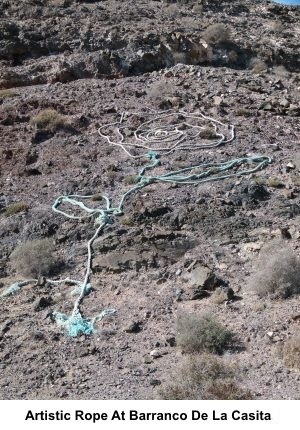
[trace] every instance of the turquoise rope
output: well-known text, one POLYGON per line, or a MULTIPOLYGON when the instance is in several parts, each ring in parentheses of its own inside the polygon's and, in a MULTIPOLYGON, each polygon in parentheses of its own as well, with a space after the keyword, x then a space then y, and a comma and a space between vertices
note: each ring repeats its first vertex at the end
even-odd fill
MULTIPOLYGON (((123 213, 125 201, 131 194, 144 188, 150 184, 157 182, 169 182, 177 184, 199 184, 204 182, 221 180, 234 177, 251 174, 265 167, 271 162, 271 158, 266 156, 257 156, 240 158, 221 163, 205 163, 171 172, 163 175, 151 176, 145 176, 148 171, 160 165, 160 155, 154 151, 149 151, 146 156, 151 162, 140 170, 137 184, 122 195, 119 203, 116 207, 112 207, 108 196, 102 196, 106 203, 106 208, 88 208, 81 202, 76 199, 80 196, 75 195, 67 196, 60 196, 55 202, 53 206, 54 211, 72 219, 83 219, 94 216, 96 220, 100 225, 88 245, 89 255, 85 280, 82 285, 79 297, 75 303, 72 315, 70 317, 57 313, 55 317, 58 323, 66 328, 70 336, 75 336, 81 334, 91 334, 94 330, 93 326, 96 320, 89 320, 81 316, 79 308, 84 296, 88 293, 87 289, 91 268, 91 248, 94 241, 107 224, 112 223, 112 217, 117 216, 123 213), (74 206, 77 206, 86 211, 87 215, 77 216, 61 211, 58 207, 64 203, 68 203, 74 206), (255 164, 252 168, 226 175, 221 173, 246 164, 255 164), (204 169, 203 173, 195 174, 188 174, 192 171, 197 169, 204 169), (186 176, 182 175, 187 172, 186 176)), ((83 196, 82 199, 89 199, 93 196, 83 196)), ((114 310, 107 310, 110 315, 114 313, 114 310)))
MULTIPOLYGON (((96 227, 95 233, 88 242, 87 246, 88 254, 84 282, 68 279, 55 281, 47 279, 48 283, 56 285, 63 283, 77 286, 72 293, 78 295, 70 316, 55 311, 53 315, 58 325, 63 327, 69 336, 90 335, 95 332, 95 323, 105 317, 116 314, 116 309, 105 309, 99 315, 90 319, 85 317, 81 314, 80 307, 84 298, 91 290, 90 280, 92 268, 92 247, 95 240, 108 224, 113 224, 113 217, 122 215, 126 199, 132 194, 154 183, 197 184, 216 181, 251 174, 266 167, 272 160, 267 156, 261 156, 243 157, 219 163, 205 163, 181 169, 160 175, 151 175, 147 173, 161 165, 160 155, 157 151, 149 150, 145 155, 150 163, 140 169, 135 186, 123 193, 117 206, 112 207, 109 197, 102 195, 104 202, 104 207, 90 208, 82 201, 92 199, 92 195, 81 196, 76 194, 72 195, 60 196, 56 199, 52 207, 53 211, 69 219, 78 220, 93 219, 96 227), (71 205, 82 210, 85 214, 77 215, 61 210, 63 204, 71 205), (240 171, 229 173, 231 169, 246 165, 250 167, 240 171)), ((24 286, 38 281, 36 280, 29 280, 14 283, 0 295, 0 299, 16 294, 24 286)), ((217 146, 225 140, 224 136, 217 133, 222 139, 217 146)), ((117 144, 124 149, 126 153, 132 156, 123 146, 123 144, 117 144)), ((226 141, 231 141, 235 135, 232 130, 232 137, 226 141)))

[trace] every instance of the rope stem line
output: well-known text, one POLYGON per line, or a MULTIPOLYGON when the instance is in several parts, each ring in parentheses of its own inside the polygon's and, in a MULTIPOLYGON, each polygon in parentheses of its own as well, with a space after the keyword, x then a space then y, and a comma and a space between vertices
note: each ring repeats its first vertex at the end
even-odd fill
MULTIPOLYGON (((76 336, 82 334, 88 335, 95 332, 94 324, 105 317, 116 313, 116 309, 105 309, 98 315, 91 319, 83 317, 80 310, 84 298, 91 290, 91 283, 93 248, 93 243, 106 226, 113 223, 115 217, 123 214, 125 203, 129 196, 154 183, 192 184, 197 185, 203 183, 239 177, 243 175, 250 175, 266 167, 272 161, 270 157, 262 155, 241 157, 223 162, 213 162, 203 163, 158 175, 152 175, 147 173, 161 165, 161 155, 165 156, 176 150, 189 150, 210 149, 233 141, 235 137, 235 127, 231 123, 228 127, 223 123, 201 113, 193 114, 180 110, 176 112, 170 110, 161 112, 149 112, 154 117, 140 124, 132 133, 134 137, 126 140, 123 132, 127 126, 130 119, 143 117, 146 113, 140 112, 133 113, 123 112, 120 116, 119 121, 101 126, 98 130, 99 135, 111 145, 121 148, 131 158, 147 157, 150 162, 139 170, 136 184, 120 196, 119 204, 112 206, 110 198, 102 194, 103 205, 99 207, 88 207, 83 201, 92 199, 92 195, 81 196, 76 194, 59 196, 53 204, 52 210, 56 213, 72 220, 79 220, 94 219, 96 230, 87 243, 87 260, 83 282, 67 278, 63 280, 45 280, 49 283, 55 285, 64 284, 76 285, 79 289, 79 294, 75 302, 70 316, 57 312, 53 312, 53 316, 58 324, 65 328, 70 336, 76 336), (198 139, 205 126, 192 124, 190 120, 199 121, 208 121, 214 130, 216 141, 212 143, 202 144, 192 141, 198 139), (78 215, 69 211, 62 210, 61 205, 68 205, 81 210, 82 214, 78 215), (137 154, 130 151, 130 149, 140 150, 138 149, 148 150, 146 154, 137 154), (155 127, 155 121, 160 122, 167 119, 169 124, 155 127), (112 140, 109 134, 111 128, 118 137, 117 141, 112 140), (175 125, 169 123, 179 118, 183 119, 182 125, 175 125), (231 168, 236 170, 230 174, 231 168), (243 166, 250 166, 239 170, 243 166)), ((17 293, 23 287, 38 280, 17 281, 0 295, 2 299, 17 293)))

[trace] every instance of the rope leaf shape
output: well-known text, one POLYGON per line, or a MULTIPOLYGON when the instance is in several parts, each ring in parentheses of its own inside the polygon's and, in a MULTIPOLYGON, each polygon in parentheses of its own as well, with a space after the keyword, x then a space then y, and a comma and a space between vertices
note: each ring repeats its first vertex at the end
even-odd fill
MULTIPOLYGON (((128 156, 135 159, 146 157, 150 162, 140 169, 135 185, 120 196, 119 204, 112 206, 111 199, 105 195, 101 195, 103 204, 96 208, 88 206, 85 202, 92 199, 93 195, 82 196, 75 195, 58 196, 51 209, 57 214, 72 220, 80 220, 93 219, 95 227, 94 233, 87 244, 87 262, 83 281, 73 280, 67 278, 59 281, 47 279, 48 283, 56 285, 63 284, 76 285, 73 294, 79 295, 74 303, 73 310, 70 316, 54 311, 53 316, 59 326, 63 327, 69 336, 90 335, 95 332, 95 324, 107 316, 111 316, 116 313, 116 309, 106 309, 93 318, 87 318, 82 315, 80 308, 85 296, 91 292, 92 259, 93 253, 92 248, 95 240, 106 226, 113 223, 115 217, 123 214, 125 203, 129 196, 154 183, 194 184, 199 185, 205 182, 210 182, 249 175, 266 167, 272 161, 270 157, 263 155, 246 156, 222 162, 203 163, 159 175, 149 174, 161 165, 162 158, 175 151, 195 151, 215 148, 233 141, 235 137, 235 128, 233 124, 227 125, 201 113, 188 113, 182 110, 176 111, 148 112, 150 119, 145 120, 146 112, 131 113, 123 112, 118 121, 101 126, 98 130, 99 135, 103 141, 122 150, 128 156), (201 137, 207 130, 207 123, 213 132, 204 143, 201 137), (63 210, 61 206, 67 206, 69 210, 63 210), (72 207, 77 209, 76 213, 72 212, 72 207), (78 208, 83 214, 78 215, 78 208)), ((3 292, 0 300, 15 294, 26 285, 37 282, 37 280, 17 281, 3 292)))

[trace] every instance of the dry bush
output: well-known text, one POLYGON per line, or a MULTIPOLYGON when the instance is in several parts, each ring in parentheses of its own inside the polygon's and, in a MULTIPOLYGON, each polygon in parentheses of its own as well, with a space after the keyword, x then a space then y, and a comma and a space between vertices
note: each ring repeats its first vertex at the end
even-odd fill
POLYGON ((268 186, 274 188, 283 188, 284 186, 283 182, 278 178, 274 177, 272 177, 268 179, 268 186))
POLYGON ((92 194, 91 200, 94 201, 102 201, 103 199, 103 198, 102 194, 98 193, 97 193, 93 195, 92 194))
POLYGON ((237 369, 225 364, 220 357, 209 354, 203 354, 199 356, 189 356, 177 370, 171 379, 172 383, 163 385, 159 390, 159 394, 162 399, 169 400, 230 400, 251 399, 251 394, 241 389, 235 381, 238 373, 237 369))
POLYGON ((26 203, 22 202, 17 202, 15 203, 10 204, 12 205, 7 206, 3 213, 5 217, 9 217, 15 214, 22 212, 27 211, 29 207, 26 203))
POLYGON ((164 12, 166 16, 170 19, 174 19, 179 16, 181 12, 177 5, 175 4, 170 4, 170 5, 165 8, 164 7, 164 12))
POLYGON ((266 183, 266 179, 264 177, 260 176, 258 176, 254 175, 253 178, 254 183, 257 185, 265 185, 266 183))
POLYGON ((47 109, 40 112, 34 117, 31 119, 31 123, 35 125, 38 129, 42 129, 50 132, 54 132, 61 128, 65 127, 69 125, 68 118, 65 116, 52 109, 47 109))
POLYGON ((251 110, 243 108, 239 108, 235 110, 235 114, 236 116, 240 116, 249 117, 253 115, 253 112, 252 114, 251 110))
POLYGON ((11 267, 24 276, 37 277, 41 275, 49 275, 57 266, 57 261, 53 255, 54 247, 53 242, 49 239, 41 239, 39 240, 28 241, 16 247, 10 256, 11 267))
POLYGON ((258 58, 252 58, 249 64, 249 67, 254 74, 259 74, 263 72, 266 72, 268 68, 267 64, 262 60, 258 58))
POLYGON ((153 101, 157 103, 158 103, 167 98, 171 98, 177 95, 176 87, 175 89, 174 85, 169 82, 163 81, 158 81, 154 83, 153 83, 149 90, 148 91, 148 97, 153 101))
POLYGON ((4 89, 6 90, 0 90, 0 99, 4 99, 16 96, 16 93, 13 91, 9 89, 4 89))
POLYGON ((286 366, 292 368, 300 370, 300 334, 298 334, 288 339, 284 344, 282 348, 282 355, 284 363, 286 366))
POLYGON ((284 65, 277 65, 279 66, 274 66, 273 69, 273 73, 279 77, 286 77, 289 72, 288 71, 285 67, 284 65))
POLYGON ((186 54, 185 52, 181 52, 177 51, 179 52, 173 52, 173 58, 174 64, 186 64, 187 62, 186 58, 186 54))
POLYGON ((211 24, 203 33, 202 36, 204 40, 208 43, 212 43, 212 44, 225 42, 230 40, 231 36, 231 32, 230 28, 221 23, 211 24))
POLYGON ((291 179, 294 185, 298 187, 300 187, 300 178, 299 174, 292 174, 291 177, 291 179))
POLYGON ((293 155, 293 162, 295 165, 297 170, 300 171, 300 151, 298 151, 294 154, 293 155))
POLYGON ((271 298, 285 298, 300 292, 300 260, 287 243, 281 240, 275 240, 261 250, 256 265, 256 270, 250 279, 249 283, 249 287, 257 293, 260 297, 264 297, 270 295, 271 298))
POLYGON ((280 34, 284 31, 284 27, 282 23, 283 22, 277 21, 271 21, 270 24, 271 28, 275 33, 280 34))
POLYGON ((216 136, 216 132, 213 128, 207 127, 200 131, 199 137, 203 139, 214 139, 218 136, 216 136))
POLYGON ((134 225, 134 221, 132 217, 126 216, 128 217, 123 217, 121 220, 121 224, 124 226, 132 226, 134 225))
POLYGON ((127 185, 136 185, 138 183, 139 177, 136 175, 129 175, 124 177, 124 183, 127 185))
POLYGON ((228 296, 227 291, 223 288, 220 287, 216 289, 212 297, 212 299, 213 303, 217 304, 221 304, 227 301, 228 300, 228 296))
POLYGON ((203 6, 200 1, 200 3, 197 2, 193 7, 193 13, 197 14, 198 16, 202 16, 203 14, 203 6))
POLYGON ((177 343, 184 353, 207 352, 222 354, 224 351, 232 346, 234 340, 234 336, 232 332, 228 330, 208 315, 199 316, 195 314, 183 314, 178 317, 177 324, 177 343))

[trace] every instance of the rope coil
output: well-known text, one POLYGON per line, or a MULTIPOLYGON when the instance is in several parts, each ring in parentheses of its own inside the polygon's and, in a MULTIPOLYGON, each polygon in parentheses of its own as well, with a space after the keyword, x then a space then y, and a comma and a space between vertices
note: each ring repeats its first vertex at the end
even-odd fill
MULTIPOLYGON (((147 121, 143 121, 129 134, 130 138, 125 138, 125 131, 130 120, 141 118, 145 113, 134 113, 122 112, 119 121, 101 126, 98 130, 100 137, 111 145, 121 148, 129 157, 136 158, 147 157, 150 163, 140 169, 137 179, 137 183, 131 188, 121 195, 118 205, 113 207, 108 196, 100 195, 104 201, 104 207, 91 208, 82 201, 91 199, 93 195, 73 195, 59 196, 53 204, 52 210, 56 213, 72 220, 79 220, 94 219, 96 229, 93 235, 87 243, 87 263, 83 282, 68 279, 55 281, 46 279, 50 283, 56 285, 63 283, 70 283, 77 286, 76 291, 78 296, 74 304, 72 314, 68 316, 54 311, 53 316, 59 326, 63 327, 71 337, 82 334, 89 335, 95 332, 94 324, 107 316, 116 314, 116 309, 106 309, 92 319, 84 318, 79 310, 84 298, 91 290, 90 280, 92 272, 92 247, 95 240, 107 225, 113 223, 113 217, 122 215, 126 199, 132 194, 153 183, 198 184, 251 174, 266 167, 272 161, 270 157, 261 155, 243 157, 223 162, 202 163, 160 175, 151 175, 146 173, 161 165, 161 157, 169 154, 176 150, 187 150, 191 151, 216 148, 235 139, 235 127, 231 123, 228 127, 223 123, 201 113, 193 114, 181 110, 177 112, 169 111, 157 112, 150 112, 154 117, 147 121), (195 121, 208 122, 213 128, 216 140, 212 143, 202 144, 198 143, 201 133, 207 129, 204 125, 195 124, 195 121), (63 204, 82 210, 83 214, 79 215, 60 209, 63 204), (118 136, 118 140, 112 140, 109 134, 110 129, 118 136), (154 126, 155 121, 161 122, 165 120, 170 122, 166 125, 154 126), (246 165, 250 167, 230 173, 229 171, 246 165), (179 118, 183 121, 180 126, 173 123, 179 118), (135 154, 133 150, 143 150, 142 154, 135 154)), ((2 298, 15 294, 24 286, 38 281, 36 280, 29 280, 15 283, 0 296, 2 298)))

